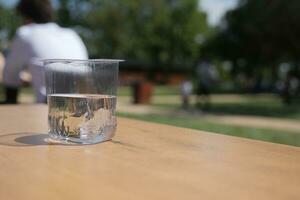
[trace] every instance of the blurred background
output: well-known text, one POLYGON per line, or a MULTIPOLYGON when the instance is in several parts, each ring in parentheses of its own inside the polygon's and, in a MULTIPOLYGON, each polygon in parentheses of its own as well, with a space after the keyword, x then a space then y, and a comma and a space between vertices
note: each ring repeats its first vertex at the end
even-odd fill
MULTIPOLYGON (((53 0, 53 4, 57 12, 55 21, 61 26, 73 28, 83 39, 88 49, 90 58, 117 58, 126 60, 120 67, 120 82, 118 108, 119 115, 132 118, 231 135, 291 145, 300 146, 300 11, 300 0, 151 0, 53 0)), ((2 69, 13 37, 17 28, 21 23, 15 12, 16 0, 0 0, 0 69, 2 69)), ((22 87, 21 103, 34 103, 31 86, 22 87)), ((26 81, 30 82, 30 75, 25 72, 19 75, 26 81)), ((3 92, 0 84, 0 101, 3 92)))

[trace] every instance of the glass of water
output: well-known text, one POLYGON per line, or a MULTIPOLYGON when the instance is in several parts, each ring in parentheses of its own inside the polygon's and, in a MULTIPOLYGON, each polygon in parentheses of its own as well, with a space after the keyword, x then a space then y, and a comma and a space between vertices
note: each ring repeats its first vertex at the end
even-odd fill
POLYGON ((91 144, 105 141, 111 139, 115 133, 117 124, 116 117, 116 98, 118 82, 118 74, 119 64, 122 60, 97 59, 93 60, 80 60, 50 59, 43 61, 45 67, 47 99, 48 103, 48 114, 49 134, 50 138, 57 141, 85 144, 91 144))

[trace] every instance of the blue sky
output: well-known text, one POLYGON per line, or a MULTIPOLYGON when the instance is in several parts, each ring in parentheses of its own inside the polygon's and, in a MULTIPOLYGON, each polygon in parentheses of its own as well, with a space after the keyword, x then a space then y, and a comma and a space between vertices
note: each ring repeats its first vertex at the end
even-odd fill
POLYGON ((235 8, 238 2, 238 0, 201 0, 200 2, 200 6, 206 13, 207 11, 208 19, 208 23, 211 25, 217 25, 220 21, 223 15, 229 10, 235 8))
POLYGON ((16 4, 16 2, 19 0, 0 0, 0 2, 6 5, 10 5, 9 6, 16 4))
MULTIPOLYGON (((201 0, 200 2, 200 6, 208 15, 208 22, 209 24, 214 26, 218 24, 220 20, 226 11, 235 7, 237 3, 238 0, 201 0)), ((4 4, 9 6, 13 6, 19 0, 0 0, 0 2, 4 4)))

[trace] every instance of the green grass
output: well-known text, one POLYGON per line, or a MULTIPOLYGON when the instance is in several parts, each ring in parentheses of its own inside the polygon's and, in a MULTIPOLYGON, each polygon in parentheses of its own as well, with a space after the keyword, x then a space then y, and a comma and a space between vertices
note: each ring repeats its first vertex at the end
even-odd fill
POLYGON ((121 86, 123 87, 119 87, 118 90, 118 96, 131 96, 132 94, 131 88, 128 86, 121 86))
POLYGON ((243 103, 213 103, 209 111, 209 112, 236 115, 248 115, 257 116, 274 117, 281 118, 300 119, 300 106, 299 104, 287 106, 282 104, 283 103, 265 102, 247 102, 243 103))
MULTIPOLYGON (((160 96, 171 95, 179 95, 179 86, 157 86, 157 84, 154 88, 153 94, 156 95, 160 96)), ((122 86, 118 88, 118 96, 130 96, 132 95, 132 91, 131 87, 127 86, 122 86)))
POLYGON ((154 95, 162 96, 167 95, 180 95, 180 90, 179 86, 155 86, 154 95))
MULTIPOLYGON (((290 119, 300 120, 300 104, 296 103, 291 105, 284 105, 278 97, 267 97, 264 99, 257 97, 256 99, 254 95, 249 97, 246 101, 242 99, 242 101, 238 100, 230 102, 225 102, 220 101, 216 102, 212 102, 209 108, 205 110, 207 113, 218 114, 237 115, 241 115, 271 117, 290 119)), ((152 104, 152 105, 157 107, 173 109, 181 106, 180 102, 172 103, 160 103, 159 101, 152 104)), ((198 107, 194 106, 194 109, 201 109, 198 107)), ((244 94, 239 96, 245 96, 244 94)))
POLYGON ((181 127, 189 128, 199 130, 207 131, 221 134, 234 136, 241 137, 258 140, 290 145, 295 146, 300 146, 300 133, 293 132, 287 131, 281 131, 269 129, 255 128, 251 128, 239 126, 226 125, 222 124, 208 122, 198 118, 186 117, 168 116, 156 115, 150 114, 152 115, 143 115, 123 113, 118 113, 119 116, 135 119, 163 124, 166 124, 181 127))
MULTIPOLYGON (((240 102, 236 103, 212 103, 209 108, 205 110, 205 112, 213 114, 241 115, 271 117, 300 120, 300 105, 298 104, 287 106, 280 103, 264 102, 240 102)), ((165 108, 177 108, 181 105, 177 104, 156 103, 152 105, 155 106, 165 108)), ((196 107, 193 109, 201 109, 196 107)))

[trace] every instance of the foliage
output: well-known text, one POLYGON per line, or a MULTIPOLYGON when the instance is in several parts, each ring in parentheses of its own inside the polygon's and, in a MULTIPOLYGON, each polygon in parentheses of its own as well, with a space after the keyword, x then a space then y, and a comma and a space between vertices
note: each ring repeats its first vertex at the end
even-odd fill
MULTIPOLYGON (((168 72, 171 68, 178 69, 185 67, 192 67, 199 57, 201 43, 209 36, 209 28, 206 21, 206 16, 198 7, 198 0, 155 0, 151 1, 143 0, 118 0, 114 1, 108 0, 55 0, 57 9, 56 20, 62 26, 74 28, 82 37, 87 46, 91 58, 121 58, 139 63, 149 72, 159 71, 168 72)), ((4 35, 1 39, 11 39, 20 23, 12 7, 0 7, 0 36, 4 35)))
POLYGON ((211 40, 206 43, 205 48, 210 55, 215 55, 220 58, 233 61, 237 66, 245 68, 252 71, 257 67, 272 66, 287 60, 295 63, 299 63, 300 57, 300 46, 298 45, 300 41, 299 35, 300 31, 300 24, 298 23, 300 20, 300 1, 296 0, 292 0, 288 1, 284 0, 240 0, 239 6, 226 14, 223 25, 219 29, 219 33, 211 40))
MULTIPOLYGON (((12 38, 17 28, 20 24, 20 20, 16 15, 14 11, 15 10, 4 8, 0 3, 0 41, 4 41, 8 40, 12 38)), ((2 46, 1 42, 0 44, 0 48, 2 46)))
POLYGON ((92 57, 116 57, 140 61, 160 68, 163 66, 171 67, 175 65, 188 65, 193 63, 198 57, 199 53, 200 39, 206 38, 208 31, 205 14, 198 10, 198 0, 155 0, 151 1, 141 0, 120 0, 116 1, 106 0, 60 0, 59 21, 64 25, 77 25, 77 29, 82 35, 89 48, 92 57))

